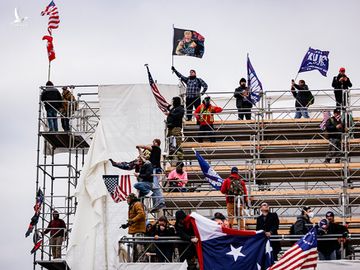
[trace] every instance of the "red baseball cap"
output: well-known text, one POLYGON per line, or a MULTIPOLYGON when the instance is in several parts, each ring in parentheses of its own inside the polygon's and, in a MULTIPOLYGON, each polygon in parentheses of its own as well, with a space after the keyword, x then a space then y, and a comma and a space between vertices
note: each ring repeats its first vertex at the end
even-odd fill
POLYGON ((339 70, 339 72, 345 72, 345 68, 343 67, 342 66, 339 70))

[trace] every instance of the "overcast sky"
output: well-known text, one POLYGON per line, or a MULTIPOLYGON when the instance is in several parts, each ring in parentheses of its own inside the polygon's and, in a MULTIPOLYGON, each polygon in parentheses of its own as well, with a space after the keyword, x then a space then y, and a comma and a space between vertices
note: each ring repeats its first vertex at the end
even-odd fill
MULTIPOLYGON (((175 57, 175 66, 186 75, 191 68, 196 69, 198 75, 208 83, 210 91, 233 91, 241 77, 246 77, 246 53, 250 54, 253 66, 266 89, 288 89, 290 80, 295 76, 305 52, 311 47, 329 51, 330 65, 328 77, 323 77, 316 71, 301 74, 311 88, 330 88, 332 76, 336 74, 340 66, 344 66, 355 87, 359 85, 360 64, 359 49, 360 1, 306 0, 219 1, 211 0, 181 1, 159 0, 143 1, 57 0, 61 21, 60 28, 54 31, 54 43, 57 59, 53 61, 52 79, 56 85, 73 84, 104 84, 147 83, 144 63, 149 63, 154 78, 160 83, 177 84, 177 79, 171 72, 172 26, 193 29, 205 36, 205 53, 203 59, 184 57, 175 57)), ((46 83, 47 69, 46 43, 40 39, 47 33, 47 19, 39 14, 50 1, 2 0, 0 4, 0 24, 1 48, 0 52, 1 100, 0 112, 1 124, 1 167, 0 196, 1 218, 0 269, 31 269, 32 257, 29 253, 32 247, 32 241, 23 237, 33 212, 36 169, 37 116, 38 86, 46 83), (27 27, 16 27, 11 25, 15 7, 20 7, 20 15, 30 17, 27 27)))

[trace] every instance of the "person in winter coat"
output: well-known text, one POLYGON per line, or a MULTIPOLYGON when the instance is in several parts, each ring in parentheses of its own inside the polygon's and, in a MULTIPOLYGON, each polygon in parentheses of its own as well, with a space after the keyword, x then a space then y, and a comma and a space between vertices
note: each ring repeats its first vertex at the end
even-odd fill
POLYGON ((314 216, 314 214, 311 208, 311 207, 306 206, 302 208, 302 210, 301 215, 297 217, 297 219, 293 226, 293 231, 292 229, 291 234, 298 235, 304 235, 310 230, 313 225, 311 221, 310 221, 314 216))
MULTIPOLYGON (((174 227, 170 225, 166 217, 165 216, 161 216, 158 220, 158 221, 155 225, 153 231, 155 240, 157 240, 162 237, 166 237, 175 236, 175 231, 174 227)), ((156 252, 158 259, 159 262, 172 262, 172 257, 174 249, 174 245, 171 243, 161 243, 157 244, 158 249, 156 249, 156 252)))
POLYGON ((334 93, 336 101, 336 105, 338 109, 342 109, 347 103, 347 92, 346 90, 352 87, 352 84, 349 77, 345 74, 345 68, 342 67, 339 69, 339 73, 336 77, 335 75, 332 82, 332 86, 334 89, 334 93))
POLYGON ((191 121, 192 117, 192 111, 194 106, 195 110, 201 103, 201 94, 202 96, 206 92, 208 87, 205 81, 200 78, 199 79, 196 75, 196 71, 192 69, 191 71, 190 69, 190 76, 186 77, 184 76, 179 72, 172 65, 171 69, 176 75, 176 76, 180 78, 180 80, 186 84, 186 117, 187 121, 191 121), (202 91, 200 90, 203 89, 202 91))
POLYGON ((46 82, 46 87, 41 94, 40 98, 43 103, 44 104, 47 115, 48 127, 50 132, 54 131, 58 131, 57 115, 58 111, 63 107, 62 97, 58 89, 54 87, 54 84, 50 81, 46 82))
POLYGON ((324 163, 330 163, 331 159, 335 156, 335 163, 340 163, 341 149, 342 133, 345 131, 344 126, 341 119, 341 114, 339 109, 335 109, 333 113, 334 115, 328 119, 325 125, 326 130, 328 135, 329 145, 327 154, 324 163))
POLYGON ((60 111, 62 115, 61 119, 62 127, 64 131, 70 131, 70 126, 69 124, 70 118, 78 108, 78 105, 75 98, 69 89, 69 87, 64 87, 62 88, 63 92, 62 93, 63 105, 60 111))
POLYGON ((246 85, 246 80, 245 78, 241 78, 239 82, 240 86, 239 87, 235 89, 234 96, 236 99, 236 105, 238 112, 238 120, 244 120, 244 118, 247 120, 251 120, 251 109, 253 105, 250 98, 250 93, 248 88, 246 85))
MULTIPOLYGON (((237 196, 242 196, 241 198, 240 211, 237 215, 242 216, 244 205, 248 204, 247 190, 246 188, 245 181, 241 179, 238 173, 238 167, 232 167, 230 176, 223 181, 221 188, 221 192, 226 195, 226 204, 227 208, 228 220, 230 228, 233 226, 234 219, 236 211, 234 198, 237 196)), ((244 220, 241 219, 239 228, 244 231, 245 225, 244 220)))
POLYGON ((210 98, 209 96, 205 98, 200 106, 198 106, 194 113, 195 117, 199 123, 200 126, 199 131, 199 136, 198 140, 199 142, 203 142, 203 138, 209 137, 210 138, 210 142, 216 142, 213 123, 214 123, 214 114, 222 112, 223 108, 211 105, 210 98))
POLYGON ((299 80, 299 84, 296 84, 294 80, 292 80, 291 88, 291 92, 296 100, 295 105, 296 110, 295 117, 293 118, 298 119, 302 116, 305 118, 309 118, 308 110, 308 106, 314 102, 314 98, 304 80, 299 80))

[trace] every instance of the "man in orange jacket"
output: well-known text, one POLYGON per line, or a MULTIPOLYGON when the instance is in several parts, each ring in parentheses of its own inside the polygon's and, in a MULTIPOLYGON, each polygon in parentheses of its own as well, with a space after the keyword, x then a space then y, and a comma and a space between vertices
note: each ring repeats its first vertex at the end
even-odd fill
POLYGON ((205 97, 201 105, 198 106, 194 113, 195 117, 197 120, 200 126, 199 131, 199 136, 198 140, 199 142, 203 142, 203 138, 207 136, 210 138, 210 142, 214 142, 217 140, 214 136, 214 130, 213 126, 214 120, 214 114, 222 112, 223 108, 211 105, 210 99, 209 95, 208 97, 205 97))
MULTIPOLYGON (((247 189, 244 180, 243 181, 238 173, 238 167, 232 167, 230 176, 223 181, 221 188, 221 192, 226 195, 226 203, 227 207, 228 219, 230 227, 232 227, 234 218, 235 210, 235 202, 234 198, 241 195, 241 202, 239 212, 239 216, 242 216, 243 206, 248 204, 247 189)), ((244 231, 245 225, 244 220, 241 220, 239 228, 244 231)))

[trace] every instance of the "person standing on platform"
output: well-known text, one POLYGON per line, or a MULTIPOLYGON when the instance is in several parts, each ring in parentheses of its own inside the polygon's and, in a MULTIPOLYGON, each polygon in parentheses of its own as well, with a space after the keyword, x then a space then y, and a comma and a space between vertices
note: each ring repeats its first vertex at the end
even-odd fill
POLYGON ((234 96, 236 99, 236 105, 238 112, 238 120, 242 120, 246 119, 247 120, 251 120, 251 109, 253 105, 250 99, 250 93, 249 89, 246 85, 246 80, 245 78, 241 78, 239 82, 239 87, 235 89, 234 96))
POLYGON ((205 98, 200 106, 198 106, 194 113, 195 117, 200 125, 198 142, 203 142, 203 138, 208 136, 210 140, 210 142, 216 142, 216 140, 213 123, 214 123, 214 114, 222 112, 223 108, 211 105, 210 98, 209 96, 205 98))
MULTIPOLYGON (((175 231, 174 227, 170 225, 166 217, 165 216, 161 216, 158 220, 154 227, 154 232, 153 230, 155 240, 158 240, 160 236, 161 237, 170 237, 175 236, 175 231)), ((156 244, 158 248, 156 251, 158 262, 172 262, 172 257, 174 249, 174 247, 173 243, 169 242, 170 243, 162 243, 156 244)))
MULTIPOLYGON (((238 216, 242 217, 242 213, 245 205, 248 205, 247 189, 246 188, 245 181, 241 179, 240 175, 238 173, 238 167, 232 167, 230 176, 223 181, 221 188, 221 192, 226 195, 226 203, 229 225, 231 228, 233 225, 235 215, 236 211, 235 197, 240 196, 241 201, 238 216)), ((241 230, 245 230, 245 223, 243 219, 241 219, 239 229, 241 230)))
POLYGON ((311 208, 312 207, 304 206, 302 209, 301 214, 302 215, 298 216, 296 222, 291 226, 290 233, 292 235, 304 235, 312 228, 313 224, 312 224, 311 220, 314 216, 314 214, 311 208))
POLYGON ((46 87, 41 94, 40 98, 43 103, 44 104, 47 115, 48 127, 50 132, 54 132, 58 131, 57 114, 60 109, 63 106, 62 97, 58 89, 54 87, 54 84, 50 81, 46 82, 46 87))
POLYGON ((299 84, 296 84, 294 80, 292 80, 291 85, 291 92, 295 99, 296 99, 295 106, 296 110, 295 117, 293 118, 298 119, 302 117, 302 116, 305 118, 309 118, 308 109, 309 105, 313 104, 314 100, 314 98, 311 92, 306 84, 304 80, 299 80, 299 84))
MULTIPOLYGON (((127 197, 127 202, 129 206, 128 215, 128 220, 126 224, 122 224, 120 228, 124 229, 128 228, 128 234, 130 234, 134 237, 143 237, 146 231, 146 227, 145 223, 146 217, 144 209, 144 206, 136 196, 134 193, 130 193, 127 197)), ((134 244, 133 249, 133 262, 139 261, 145 261, 145 256, 143 256, 144 248, 144 244, 134 244)))
POLYGON ((186 118, 187 122, 192 120, 192 115, 193 107, 196 109, 201 103, 201 94, 202 96, 206 92, 208 87, 204 80, 200 79, 202 78, 197 78, 195 70, 190 70, 190 76, 186 77, 184 76, 176 70, 174 66, 172 66, 171 69, 180 79, 180 80, 186 84, 186 118), (203 89, 201 92, 201 88, 203 89))
POLYGON ((51 251, 53 259, 60 259, 61 257, 61 252, 62 244, 66 235, 66 225, 64 221, 64 220, 59 218, 59 212, 55 210, 54 210, 52 214, 53 218, 52 219, 49 223, 47 229, 43 232, 43 236, 50 232, 50 237, 49 244, 51 248, 51 251))
MULTIPOLYGON (((277 213, 273 213, 269 211, 269 205, 265 202, 261 204, 260 209, 261 214, 258 218, 257 216, 256 230, 264 230, 267 237, 269 237, 269 238, 273 235, 278 235, 279 223, 279 219, 277 213)), ((273 251, 272 249, 274 259, 277 260, 278 253, 281 251, 281 246, 279 241, 271 241, 270 239, 270 243, 273 249, 273 251)))
MULTIPOLYGON (((63 105, 60 111, 62 115, 61 119, 62 127, 64 131, 70 131, 70 127, 69 122, 70 122, 70 118, 78 108, 78 105, 75 98, 69 89, 69 87, 65 86, 66 87, 62 87, 62 93, 63 105)), ((73 87, 70 89, 74 89, 73 87)))
POLYGON ((350 80, 345 73, 345 68, 341 67, 339 70, 339 74, 336 76, 334 76, 332 83, 332 87, 334 88, 334 92, 336 101, 336 105, 338 109, 344 109, 344 108, 347 104, 347 92, 346 90, 352 87, 352 84, 350 80))
POLYGON ((329 145, 327 154, 324 163, 330 163, 331 159, 335 156, 335 163, 340 163, 341 149, 342 133, 345 131, 344 126, 341 119, 341 114, 339 109, 335 109, 333 112, 334 115, 328 119, 325 125, 329 141, 329 145))
POLYGON ((178 159, 183 159, 183 150, 181 149, 182 135, 182 131, 184 112, 184 108, 181 103, 181 98, 179 97, 173 97, 172 102, 172 106, 169 112, 164 113, 168 116, 167 117, 166 123, 168 131, 167 130, 167 135, 168 139, 175 138, 176 143, 175 148, 171 142, 169 145, 169 154, 172 155, 177 155, 178 159))
POLYGON ((163 171, 161 167, 161 149, 160 147, 161 143, 160 139, 154 139, 152 145, 141 145, 135 146, 139 149, 145 149, 151 151, 150 158, 149 156, 149 161, 151 162, 153 169, 153 182, 152 189, 153 195, 152 193, 153 203, 153 208, 150 212, 156 212, 165 207, 165 201, 162 193, 162 189, 160 183, 160 179, 159 175, 162 174, 163 171))

